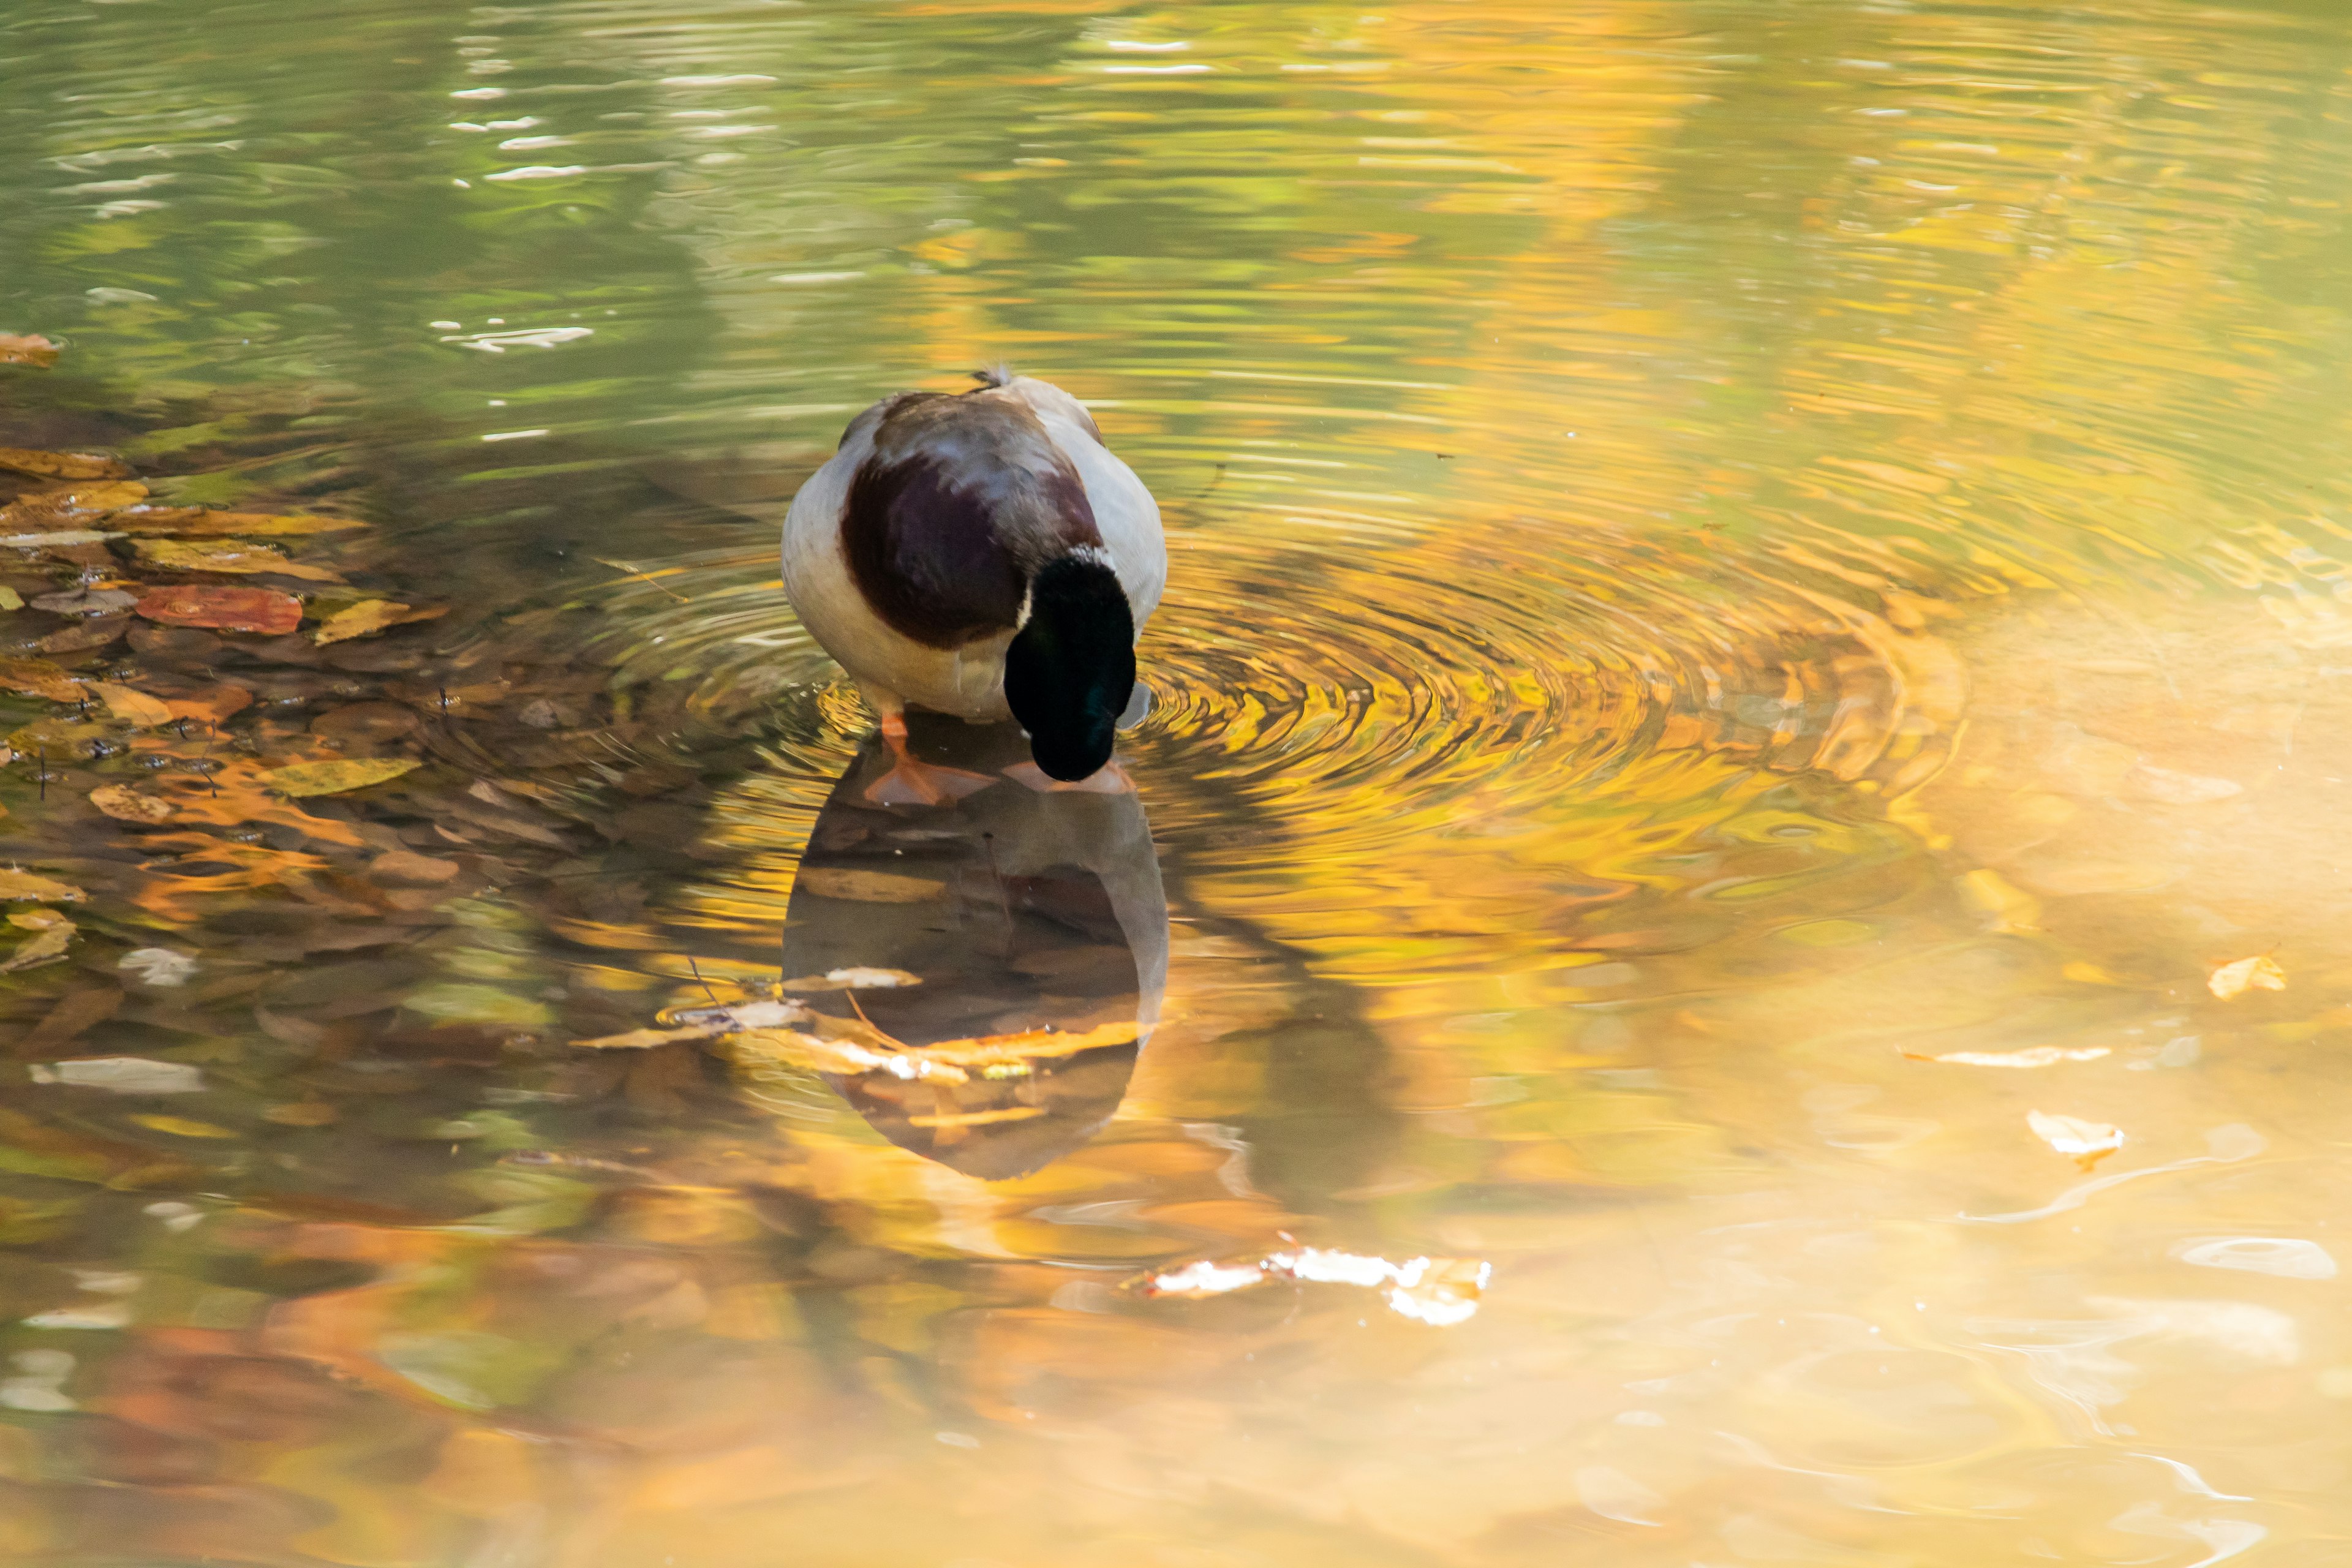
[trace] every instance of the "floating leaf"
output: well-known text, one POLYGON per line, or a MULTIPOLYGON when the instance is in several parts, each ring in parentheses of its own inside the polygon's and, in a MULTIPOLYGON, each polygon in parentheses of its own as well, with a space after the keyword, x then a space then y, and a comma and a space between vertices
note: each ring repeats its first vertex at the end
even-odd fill
POLYGON ((134 470, 118 459, 100 455, 0 447, 0 468, 40 478, 72 479, 109 479, 131 478, 134 470))
POLYGON ((142 562, 168 570, 243 574, 273 574, 315 581, 341 582, 341 575, 328 568, 289 561, 281 551, 270 546, 231 542, 219 544, 206 544, 174 539, 138 539, 134 545, 142 562))
POLYGON ((158 1114, 145 1114, 128 1118, 134 1123, 174 1136, 206 1139, 230 1139, 238 1135, 232 1130, 189 1119, 158 1114))
POLYGON ((135 533, 169 533, 185 536, 304 536, 363 528, 367 524, 351 520, 299 515, 280 515, 214 510, 203 508, 150 505, 131 507, 118 512, 110 519, 118 527, 135 533))
POLYGON ((92 805, 110 817, 131 823, 152 826, 173 821, 178 813, 169 802, 139 792, 124 784, 110 784, 96 788, 89 796, 92 805))
POLYGON ((2231 999, 2252 989, 2284 990, 2286 979, 2284 970, 2268 955, 2259 955, 2232 962, 2217 968, 2209 977, 2209 989, 2218 999, 2231 999))
POLYGON ((405 774, 423 764, 415 759, 382 758, 378 759, 354 759, 296 764, 273 770, 264 776, 268 787, 289 796, 302 797, 331 795, 381 784, 405 774))
POLYGON ((2074 1117, 2031 1110, 2027 1118, 2031 1130, 2058 1152, 2071 1156, 2085 1171, 2123 1146, 2126 1135, 2117 1127, 2074 1117))
POLYGON ((25 602, 15 589, 5 584, 0 584, 0 612, 12 612, 25 608, 25 602))
POLYGON ((101 697, 115 718, 140 727, 152 728, 172 722, 173 715, 170 708, 162 700, 118 683, 107 681, 87 682, 89 690, 101 697))
POLYGON ((1941 1063, 2009 1068, 2037 1068, 2063 1062, 2095 1060, 2112 1054, 2110 1047, 2063 1047, 2044 1046, 2004 1053, 1961 1051, 1932 1056, 1906 1053, 1909 1059, 1936 1061, 1941 1063))
POLYGON ((56 701, 79 703, 88 694, 82 684, 75 680, 59 666, 47 660, 0 658, 0 687, 56 701))
POLYGON ((72 902, 86 897, 81 889, 65 883, 21 870, 0 868, 0 901, 72 902))
POLYGON ((191 719, 216 724, 252 704, 254 695, 249 689, 233 683, 222 682, 180 695, 163 694, 161 699, 173 720, 191 719))
POLYGON ((179 585, 155 589, 141 599, 135 607, 139 616, 170 625, 278 635, 296 631, 301 620, 301 601, 275 590, 210 585, 179 585))
POLYGON ((34 608, 55 614, 73 616, 90 616, 109 614, 129 609, 136 603, 136 595, 113 589, 79 588, 38 596, 31 602, 34 608))
POLYGON ((407 605, 385 600, 365 600, 329 617, 314 636, 314 642, 322 646, 377 633, 420 617, 407 605))
POLYGON ((1377 1290, 1391 1311, 1435 1326, 1449 1326, 1473 1317, 1491 1277, 1491 1264, 1477 1259, 1416 1257, 1397 1264, 1374 1256, 1305 1247, 1276 1252, 1254 1260, 1227 1262, 1202 1259, 1176 1268, 1155 1271, 1129 1281, 1130 1288, 1145 1297, 1171 1296, 1198 1299, 1249 1288, 1277 1279, 1306 1283, 1343 1285, 1377 1290))
POLYGON ((0 332, 0 364, 22 364, 44 369, 55 363, 60 346, 42 336, 0 332))

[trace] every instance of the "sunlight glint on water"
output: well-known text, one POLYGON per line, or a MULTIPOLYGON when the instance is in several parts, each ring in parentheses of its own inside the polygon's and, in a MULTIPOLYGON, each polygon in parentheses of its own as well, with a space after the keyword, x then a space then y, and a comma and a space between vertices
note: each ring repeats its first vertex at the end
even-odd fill
MULTIPOLYGON (((7 859, 89 889, 70 961, 0 975, 15 1075, 0 1120, 0 1561, 482 1565, 1302 1563, 2333 1563, 2352 1527, 2336 1198, 2352 1185, 2334 1089, 2352 1008, 2342 794, 2352 775, 2350 25, 2321 5, 1682 3, 1588 5, 558 3, 503 8, 349 0, 305 10, 26 0, 0 18, 0 330, 65 340, 55 371, 0 370, 0 446, 115 447, 167 501, 365 518, 319 557, 447 617, 374 642, 230 653, 202 671, 256 689, 231 747, 304 736, 429 765, 347 816, 365 847, 271 841, 201 877, 81 800, 135 760, 100 755, 61 785, 0 769, 7 859), (1169 906, 1165 1001, 1113 1121, 1069 1154, 1003 1182, 896 1146, 806 1064, 701 1047, 579 1050, 776 972, 781 933, 883 841, 835 797, 868 720, 782 601, 772 546, 782 502, 871 398, 1001 359, 1071 388, 1162 500, 1174 572, 1142 651, 1155 709, 1126 745, 1169 906), (92 1088, 59 1064, 110 1057, 199 1067, 205 1088, 163 1100, 92 1088), (460 865, 439 890, 383 889, 390 843, 460 865), (2214 971, 2267 953, 2285 984, 2222 996, 2214 971), (159 946, 197 961, 176 988, 119 961, 159 946), (1435 1311, 1379 1293, 1477 1271, 1435 1311)), ((1133 991, 1135 825, 1120 819, 1106 916, 1060 910, 1066 951, 1017 972, 1039 1008, 1086 1018, 1105 959, 1133 991)), ((31 608, 0 616, 11 658, 58 623, 31 608)), ((100 676, 189 652, 83 655, 100 676)), ((64 568, 0 568, 30 600, 64 568)), ((10 731, 52 710, 5 696, 10 731)))

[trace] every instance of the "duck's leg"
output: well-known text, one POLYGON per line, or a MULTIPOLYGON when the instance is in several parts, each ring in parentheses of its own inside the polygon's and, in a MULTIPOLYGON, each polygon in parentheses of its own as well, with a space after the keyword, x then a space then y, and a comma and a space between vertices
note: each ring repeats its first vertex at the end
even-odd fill
POLYGON ((922 763, 911 754, 903 702, 868 689, 866 694, 880 713, 880 729, 894 759, 891 769, 865 790, 866 798, 875 805, 942 805, 987 787, 996 781, 987 775, 922 763))

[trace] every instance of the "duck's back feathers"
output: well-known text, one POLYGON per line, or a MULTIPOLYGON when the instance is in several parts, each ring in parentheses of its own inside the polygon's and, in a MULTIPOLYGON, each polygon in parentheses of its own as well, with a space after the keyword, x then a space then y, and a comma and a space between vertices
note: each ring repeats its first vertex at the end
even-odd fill
POLYGON ((1082 478, 1026 404, 1003 395, 915 395, 895 400, 873 429, 871 450, 852 477, 839 528, 851 578, 875 613, 898 633, 929 647, 950 648, 1017 627, 1029 578, 1047 562, 1103 542, 1082 478))
POLYGON ((1059 389, 1032 378, 992 375, 984 386, 964 395, 903 393, 865 410, 845 430, 840 449, 796 495, 784 528, 783 573, 787 593, 812 633, 878 700, 891 697, 976 720, 1006 717, 1002 680, 1005 647, 1022 622, 1034 576, 1048 563, 1075 556, 1097 560, 1116 574, 1138 632, 1160 598, 1167 565, 1157 508, 1139 479, 1107 447, 1086 408, 1059 389))

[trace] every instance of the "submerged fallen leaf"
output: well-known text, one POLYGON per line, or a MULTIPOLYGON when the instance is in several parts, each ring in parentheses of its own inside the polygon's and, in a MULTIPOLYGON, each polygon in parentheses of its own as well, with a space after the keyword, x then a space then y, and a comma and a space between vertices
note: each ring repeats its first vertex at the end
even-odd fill
POLYGON ((173 720, 191 719, 217 724, 250 706, 254 699, 251 689, 233 683, 222 682, 181 695, 164 695, 160 698, 173 720))
POLYGON ((2080 1167, 2087 1172, 2098 1162, 2124 1146, 2126 1135, 2119 1127, 2073 1117, 2031 1110, 2027 1118, 2031 1130, 2057 1152, 2074 1158, 2080 1167))
POLYGON ((0 332, 0 364, 21 364, 45 369, 54 363, 59 353, 59 346, 47 338, 35 334, 18 334, 0 332))
POLYGON ((72 1060, 32 1066, 29 1073, 34 1082, 100 1089, 125 1095, 155 1095, 199 1092, 205 1087, 201 1069, 192 1065, 136 1058, 106 1058, 72 1060))
POLYGON ((118 820, 143 825, 158 825, 173 821, 178 813, 169 802, 139 792, 124 784, 108 784, 93 790, 89 797, 91 804, 104 814, 118 820))
POLYGON ((131 478, 134 470, 118 459, 101 455, 0 447, 0 468, 39 478, 75 479, 109 479, 131 478))
POLYGON ((0 868, 0 901, 69 902, 81 900, 85 895, 79 888, 36 874, 16 869, 0 868))
POLYGON ((47 660, 0 658, 0 687, 59 702, 81 702, 88 694, 82 684, 69 677, 63 668, 47 660))
POLYGON ((1961 1051, 1932 1056, 1906 1053, 1909 1059, 1959 1065, 2015 1068, 2037 1068, 2063 1062, 2096 1060, 2111 1054, 2110 1047, 2040 1047, 2005 1053, 1961 1051))
POLYGON ((381 784, 401 776, 423 765, 415 759, 382 758, 378 759, 354 759, 289 765, 268 772, 265 776, 268 786, 280 794, 299 798, 336 794, 381 784))
POLYGON ((232 542, 209 545, 178 539, 139 539, 133 542, 142 563, 170 570, 243 574, 272 574, 315 581, 341 582, 341 575, 328 568, 290 561, 276 547, 232 542))
POLYGON ((803 867, 797 875, 794 887, 818 896, 853 901, 878 903, 915 903, 936 898, 945 890, 945 884, 938 880, 893 873, 828 867, 803 867))
POLYGON ((191 537, 247 536, 280 537, 310 535, 363 528, 365 523, 350 520, 310 516, 266 514, 214 510, 197 507, 135 506, 117 512, 111 520, 117 526, 133 533, 169 533, 191 537))
POLYGON ((149 985, 160 987, 175 987, 184 984, 196 970, 197 963, 194 957, 170 949, 152 947, 134 950, 124 954, 118 962, 118 968, 149 985))
POLYGON ((41 638, 33 647, 46 653, 82 652, 111 644, 125 634, 131 617, 122 615, 94 616, 79 625, 67 627, 41 638))
POLYGON ((152 728, 171 722, 173 715, 170 708, 160 700, 115 682, 89 681, 89 690, 101 697, 115 718, 140 727, 152 728))
POLYGON ((135 613, 147 619, 170 625, 280 635, 297 630, 301 619, 301 601, 275 590, 197 584, 170 586, 152 591, 138 602, 135 613))
POLYGON ((2284 970, 2268 955, 2262 955, 2235 961, 2212 971, 2208 983, 2211 994, 2219 999, 2231 999, 2252 989, 2284 990, 2286 978, 2284 970))
POLYGON ((877 988, 898 988, 921 984, 920 977, 902 970, 858 966, 830 971, 822 975, 804 976, 782 981, 780 988, 789 992, 808 993, 877 988))

